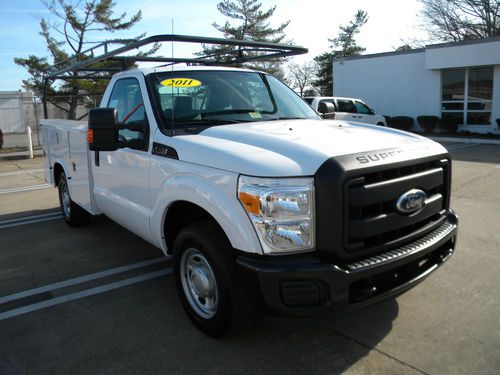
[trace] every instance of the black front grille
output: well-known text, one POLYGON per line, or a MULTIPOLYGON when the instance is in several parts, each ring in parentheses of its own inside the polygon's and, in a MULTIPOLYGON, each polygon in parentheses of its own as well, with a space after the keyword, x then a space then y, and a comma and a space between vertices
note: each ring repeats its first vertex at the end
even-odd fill
POLYGON ((394 246, 429 231, 440 223, 443 219, 449 204, 448 199, 449 161, 445 159, 438 159, 365 174, 350 179, 346 182, 344 190, 345 202, 343 246, 346 252, 352 253, 361 250, 381 251, 389 247, 394 246), (415 188, 423 190, 427 196, 426 204, 422 209, 411 215, 400 214, 396 209, 396 201, 404 193, 415 188))

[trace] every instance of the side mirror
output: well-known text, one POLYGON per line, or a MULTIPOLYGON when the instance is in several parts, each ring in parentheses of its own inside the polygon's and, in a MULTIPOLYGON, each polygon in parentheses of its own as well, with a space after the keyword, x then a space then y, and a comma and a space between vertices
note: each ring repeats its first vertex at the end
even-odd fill
POLYGON ((147 120, 132 121, 125 124, 118 122, 117 117, 117 110, 113 108, 98 108, 90 110, 89 115, 88 133, 87 137, 90 151, 114 151, 120 148, 128 147, 134 149, 143 149, 145 146, 143 139, 135 139, 128 141, 121 141, 119 135, 119 129, 126 129, 143 133, 147 133, 148 125, 147 120))
POLYGON ((325 114, 326 113, 330 113, 335 112, 335 108, 333 104, 328 102, 320 102, 318 106, 318 112, 325 114))
POLYGON ((114 151, 120 148, 119 135, 119 124, 117 120, 117 110, 113 108, 98 108, 90 110, 89 114, 88 131, 87 138, 89 146, 89 150, 94 151, 114 151))
POLYGON ((335 117, 335 108, 333 104, 328 102, 320 102, 318 106, 318 110, 321 114, 324 119, 334 119, 335 117))

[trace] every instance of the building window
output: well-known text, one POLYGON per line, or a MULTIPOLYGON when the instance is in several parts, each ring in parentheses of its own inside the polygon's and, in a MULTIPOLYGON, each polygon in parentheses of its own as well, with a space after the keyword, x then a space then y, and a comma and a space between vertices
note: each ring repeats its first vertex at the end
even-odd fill
POLYGON ((493 88, 493 67, 482 67, 478 68, 441 70, 442 90, 442 120, 454 122, 461 125, 491 125, 492 96, 493 88))

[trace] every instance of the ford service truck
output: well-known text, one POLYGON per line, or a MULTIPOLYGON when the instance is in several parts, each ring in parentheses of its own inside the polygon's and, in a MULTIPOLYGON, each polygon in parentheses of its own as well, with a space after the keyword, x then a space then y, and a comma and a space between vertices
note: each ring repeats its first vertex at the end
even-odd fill
POLYGON ((175 65, 159 68, 130 69, 113 75, 98 108, 90 111, 88 121, 45 120, 41 122, 46 164, 46 180, 58 188, 62 214, 68 225, 75 226, 85 224, 91 215, 104 215, 161 249, 167 257, 173 257, 175 283, 185 311, 196 326, 213 337, 220 337, 247 324, 252 318, 255 305, 273 313, 301 317, 345 313, 404 292, 431 274, 454 253, 458 219, 450 207, 451 160, 448 152, 441 145, 418 135, 374 125, 323 119, 285 84, 269 74, 241 68, 175 65))

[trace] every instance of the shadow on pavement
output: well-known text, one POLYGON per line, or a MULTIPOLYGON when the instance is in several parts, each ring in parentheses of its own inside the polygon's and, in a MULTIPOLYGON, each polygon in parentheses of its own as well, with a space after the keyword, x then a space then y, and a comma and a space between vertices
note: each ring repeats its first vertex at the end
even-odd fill
POLYGON ((472 162, 474 162, 500 164, 500 145, 486 145, 466 145, 462 148, 452 149, 450 152, 453 160, 472 162))
POLYGON ((44 216, 49 214, 54 215, 61 212, 59 208, 51 208, 49 209, 37 209, 19 212, 4 214, 0 214, 0 222, 9 220, 26 218, 34 216, 44 216))

